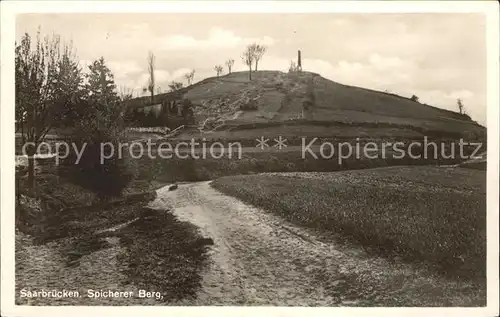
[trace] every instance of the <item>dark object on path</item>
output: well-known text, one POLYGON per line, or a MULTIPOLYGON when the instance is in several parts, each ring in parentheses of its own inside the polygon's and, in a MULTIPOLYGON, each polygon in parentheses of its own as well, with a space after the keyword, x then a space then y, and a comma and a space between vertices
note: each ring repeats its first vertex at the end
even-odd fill
POLYGON ((179 187, 178 186, 177 184, 173 184, 175 185, 171 185, 169 188, 169 191, 175 190, 179 187))
POLYGON ((202 247, 212 245, 214 245, 214 242, 212 238, 200 238, 202 239, 197 239, 197 240, 193 242, 192 247, 196 248, 197 247, 202 247))
POLYGON ((144 219, 152 219, 159 216, 161 213, 165 212, 165 210, 158 210, 147 207, 143 207, 141 214, 141 218, 144 219))

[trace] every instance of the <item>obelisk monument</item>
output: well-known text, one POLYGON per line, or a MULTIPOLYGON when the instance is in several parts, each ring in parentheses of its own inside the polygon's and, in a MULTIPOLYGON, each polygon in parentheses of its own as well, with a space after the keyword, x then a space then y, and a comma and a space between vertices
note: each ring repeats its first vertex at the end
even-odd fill
POLYGON ((301 71, 302 70, 301 59, 301 52, 302 51, 298 50, 298 58, 297 67, 297 71, 301 71))

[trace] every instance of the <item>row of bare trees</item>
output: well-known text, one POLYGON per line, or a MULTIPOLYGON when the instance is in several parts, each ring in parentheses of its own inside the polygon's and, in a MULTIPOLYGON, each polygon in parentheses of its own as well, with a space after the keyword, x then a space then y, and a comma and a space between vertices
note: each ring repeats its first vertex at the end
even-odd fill
MULTIPOLYGON (((242 60, 249 68, 249 79, 251 80, 252 65, 255 65, 255 71, 257 71, 259 61, 261 60, 267 49, 264 45, 254 43, 247 46, 242 56, 242 60)), ((151 95, 151 102, 154 103, 154 98, 155 88, 159 92, 158 88, 155 83, 155 55, 151 52, 148 53, 148 65, 149 81, 147 89, 151 95)), ((183 87, 182 82, 172 81, 169 85, 170 91, 175 91, 183 87)), ((190 72, 185 74, 184 77, 187 81, 188 86, 192 84, 194 79, 195 69, 190 72)), ((218 64, 213 67, 218 78, 223 73, 224 69, 222 65, 218 64)), ((229 74, 231 74, 234 63, 234 59, 230 58, 225 63, 229 74)))
MULTIPOLYGON (((254 71, 258 71, 258 64, 261 60, 264 54, 266 53, 267 49, 264 45, 256 44, 258 43, 254 43, 247 46, 241 57, 243 63, 249 67, 249 78, 251 81, 252 66, 255 64, 254 71)), ((231 74, 234 63, 234 59, 230 58, 224 63, 228 69, 228 74, 231 74)), ((218 78, 223 72, 223 66, 217 63, 214 67, 218 78)))
MULTIPOLYGON (((225 64, 228 70, 228 74, 230 74, 232 73, 232 69, 234 65, 234 59, 230 58, 227 60, 226 60, 225 64)), ((216 65, 215 64, 214 69, 216 72, 218 78, 221 73, 222 75, 223 70, 223 66, 221 65, 216 65)))

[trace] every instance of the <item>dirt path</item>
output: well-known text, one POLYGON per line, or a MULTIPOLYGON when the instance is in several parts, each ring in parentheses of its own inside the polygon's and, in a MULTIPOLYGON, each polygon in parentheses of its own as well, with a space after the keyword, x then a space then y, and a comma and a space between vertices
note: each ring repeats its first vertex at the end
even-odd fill
POLYGON ((204 273, 202 287, 196 300, 185 300, 182 305, 269 305, 302 306, 429 306, 480 305, 481 294, 477 294, 468 283, 445 280, 440 277, 433 276, 424 270, 367 255, 363 251, 351 248, 347 250, 333 244, 320 242, 304 230, 287 224, 280 218, 245 204, 237 199, 223 195, 211 187, 208 182, 181 184, 176 191, 168 191, 168 186, 159 190, 157 199, 150 206, 154 208, 164 208, 168 205, 173 206, 175 215, 181 220, 188 221, 199 227, 203 235, 214 239, 214 245, 210 251, 212 262, 209 269, 204 273))

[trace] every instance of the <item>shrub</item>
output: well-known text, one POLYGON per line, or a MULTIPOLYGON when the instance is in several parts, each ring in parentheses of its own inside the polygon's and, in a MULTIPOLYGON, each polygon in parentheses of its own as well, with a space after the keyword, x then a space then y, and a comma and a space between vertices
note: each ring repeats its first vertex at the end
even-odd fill
POLYGON ((250 102, 243 104, 240 105, 240 110, 247 111, 254 111, 258 110, 258 107, 255 101, 250 101, 250 102))
POLYGON ((132 179, 132 175, 128 170, 125 158, 118 156, 118 147, 119 143, 122 139, 124 130, 121 116, 118 112, 107 109, 104 111, 100 110, 95 107, 89 107, 86 117, 76 125, 75 132, 70 141, 79 149, 83 149, 81 157, 78 162, 75 152, 70 150, 70 154, 64 163, 69 169, 69 175, 72 181, 77 184, 93 191, 101 198, 120 196, 123 190, 132 179), (111 158, 101 160, 102 155, 109 156, 112 144, 114 152, 111 158), (101 147, 105 150, 101 154, 101 147))
POLYGON ((461 113, 463 114, 459 114, 463 117, 463 119, 470 121, 472 120, 470 116, 468 114, 464 113, 461 113))

